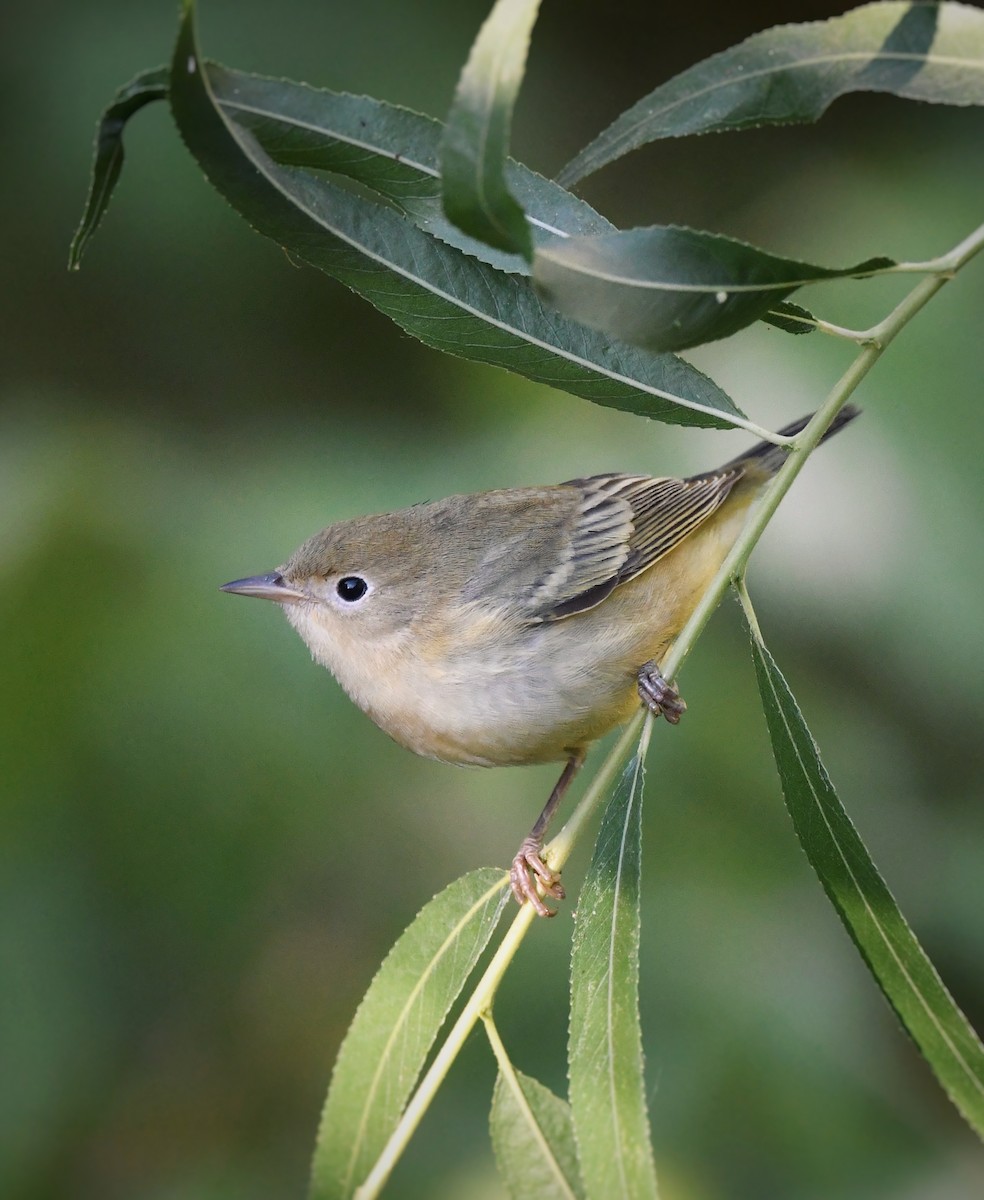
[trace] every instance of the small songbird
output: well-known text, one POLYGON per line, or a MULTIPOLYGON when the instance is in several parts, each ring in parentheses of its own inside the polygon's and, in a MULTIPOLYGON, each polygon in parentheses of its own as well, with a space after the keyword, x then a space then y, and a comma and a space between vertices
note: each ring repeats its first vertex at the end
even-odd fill
MULTIPOLYGON (((541 858, 545 829, 592 742, 629 717, 641 701, 675 725, 686 706, 658 667, 743 528, 749 506, 786 459, 786 450, 766 441, 713 472, 682 479, 604 473, 556 485, 498 490, 415 505, 405 510, 339 522, 310 537, 276 572, 226 583, 221 590, 277 601, 318 662, 330 670, 354 702, 386 733, 413 752, 450 763, 492 766, 567 762, 544 810, 513 860, 510 882, 518 902, 529 901, 541 916, 554 915, 540 894, 563 899, 560 878, 541 858)), ((840 412, 826 435, 830 436, 858 414, 851 406, 840 412)), ((788 437, 802 430, 808 417, 781 431, 788 437)))

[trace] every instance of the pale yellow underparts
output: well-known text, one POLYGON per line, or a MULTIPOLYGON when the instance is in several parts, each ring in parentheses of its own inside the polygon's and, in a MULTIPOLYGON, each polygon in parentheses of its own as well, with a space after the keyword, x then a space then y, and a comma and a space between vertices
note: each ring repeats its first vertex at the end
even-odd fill
POLYGON ((467 496, 332 526, 308 541, 281 570, 286 583, 306 597, 283 608, 317 660, 331 671, 354 702, 393 739, 417 753, 452 763, 490 766, 528 764, 567 759, 631 716, 639 704, 636 675, 645 662, 662 659, 740 532, 750 504, 771 474, 755 466, 706 479, 719 487, 718 507, 682 530, 683 538, 588 609, 554 618, 550 608, 625 562, 644 521, 592 507, 585 518, 583 498, 571 498, 576 484, 467 496), (346 574, 366 578, 373 590, 355 606, 339 601, 335 587, 346 574), (602 530, 584 529, 592 519, 602 530))

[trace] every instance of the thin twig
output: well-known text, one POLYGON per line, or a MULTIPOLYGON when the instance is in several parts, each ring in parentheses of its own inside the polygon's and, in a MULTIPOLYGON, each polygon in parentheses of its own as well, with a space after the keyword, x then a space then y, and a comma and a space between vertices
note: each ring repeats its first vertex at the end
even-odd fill
MULTIPOLYGON (((792 445, 788 457, 757 503, 733 547, 661 665, 663 676, 673 680, 732 583, 741 584, 749 557, 790 486, 836 416, 893 339, 945 283, 984 246, 984 224, 946 254, 928 264, 904 264, 902 269, 934 272, 919 282, 883 321, 856 336, 864 345, 801 433, 791 441, 769 433, 768 440, 792 445)), ((376 1199, 473 1027, 491 1008, 498 986, 536 916, 528 903, 520 909, 433 1062, 417 1088, 387 1144, 363 1185, 355 1193, 356 1200, 376 1199)), ((652 715, 640 708, 612 748, 566 824, 544 850, 544 859, 556 870, 566 862, 580 834, 606 797, 616 774, 642 731, 644 720, 651 731, 652 715)))

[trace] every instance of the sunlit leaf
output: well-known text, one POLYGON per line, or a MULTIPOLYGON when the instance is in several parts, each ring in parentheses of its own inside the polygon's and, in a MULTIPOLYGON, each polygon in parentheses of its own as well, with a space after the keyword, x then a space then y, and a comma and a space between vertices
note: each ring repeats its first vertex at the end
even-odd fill
POLYGON ((740 415, 725 394, 694 368, 673 357, 647 354, 596 335, 543 308, 527 280, 496 271, 421 231, 401 214, 308 171, 275 165, 249 132, 226 117, 212 95, 195 40, 190 10, 180 30, 170 82, 171 105, 181 134, 213 185, 253 226, 294 255, 335 276, 427 344, 462 357, 498 365, 605 405, 681 424, 728 427, 730 415, 740 415))
POLYGON ((104 112, 98 124, 90 185, 83 216, 70 246, 69 269, 78 269, 85 247, 101 221, 121 172, 124 159, 123 132, 129 118, 146 105, 166 98, 169 67, 159 67, 141 73, 122 87, 104 112))
POLYGON ((588 1197, 631 1197, 636 1200, 656 1197, 656 1182, 645 1096, 638 992, 639 976, 642 762, 638 753, 626 767, 604 816, 589 871, 579 897, 573 943, 569 1045, 570 1098, 582 1176, 588 1197))
MULTIPOLYGON (((502 270, 528 275, 531 266, 521 254, 501 251, 465 234, 445 216, 442 205, 439 151, 444 125, 433 118, 369 97, 339 93, 286 80, 266 78, 208 63, 208 81, 224 114, 251 132, 270 157, 280 164, 330 171, 352 179, 391 201, 422 229, 502 270)), ((508 187, 524 210, 534 245, 554 240, 558 234, 598 233, 612 230, 612 225, 586 202, 519 163, 507 159, 505 169, 508 187)))
POLYGON ((429 1051, 450 1008, 491 937, 508 895, 502 872, 487 867, 462 877, 430 901, 396 942, 377 973, 358 1010, 339 1052, 322 1117, 312 1170, 311 1200, 334 1200, 351 1196, 373 1165, 395 1127, 429 1051))
POLYGON ((723 236, 670 226, 658 226, 569 239, 538 249, 534 263, 534 280, 539 294, 566 314, 590 326, 655 351, 678 350, 727 336, 755 321, 803 284, 875 272, 893 265, 890 259, 878 258, 836 270, 776 256, 723 236))
POLYGON ((444 209, 449 218, 468 234, 497 248, 532 257, 532 244, 523 209, 510 192, 504 172, 514 105, 523 77, 531 32, 538 12, 539 0, 497 0, 475 41, 459 81, 448 117, 441 149, 444 209))
POLYGON ((509 1079, 501 1071, 496 1080, 490 1117, 490 1127, 493 1147, 499 1172, 513 1200, 573 1200, 584 1196, 579 1173, 570 1106, 538 1081, 518 1071, 509 1079))
POLYGON ((752 652, 784 798, 801 845, 829 897, 878 984, 951 1100, 979 1135, 984 1136, 984 1048, 963 1013, 955 1003, 902 914, 840 802, 819 756, 819 751, 784 678, 765 645, 752 632, 752 652))
POLYGON ((584 149, 556 177, 567 187, 638 147, 662 138, 817 120, 836 98, 854 91, 886 92, 910 99, 954 105, 984 104, 984 11, 959 3, 917 4, 890 2, 869 4, 825 21, 774 27, 705 60, 663 84, 624 113, 584 149))

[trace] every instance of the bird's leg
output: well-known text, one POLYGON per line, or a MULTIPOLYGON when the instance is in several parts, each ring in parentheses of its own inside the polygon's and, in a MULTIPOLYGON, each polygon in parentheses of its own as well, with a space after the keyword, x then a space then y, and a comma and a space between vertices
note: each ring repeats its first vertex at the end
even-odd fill
POLYGON ((510 869, 510 881, 515 900, 521 905, 528 900, 540 917, 553 917, 556 912, 545 904, 537 888, 538 882, 546 894, 559 901, 564 899, 565 893, 558 873, 551 870, 541 857, 545 833, 570 784, 583 762, 584 755, 583 751, 570 757, 546 804, 528 836, 521 843, 510 869))
POLYGON ((663 677, 655 661, 651 660, 640 668, 638 674, 638 689, 642 701, 656 717, 663 715, 668 722, 675 725, 687 707, 675 687, 663 677))

